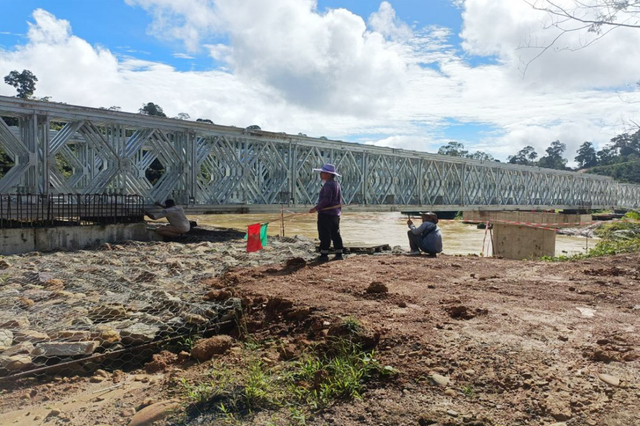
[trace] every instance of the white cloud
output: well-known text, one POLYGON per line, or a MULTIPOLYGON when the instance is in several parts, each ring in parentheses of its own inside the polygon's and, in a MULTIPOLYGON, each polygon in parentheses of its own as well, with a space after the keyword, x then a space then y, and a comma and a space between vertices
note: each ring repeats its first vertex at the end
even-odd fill
POLYGON ((193 56, 182 53, 174 53, 172 56, 176 58, 183 59, 194 59, 194 57, 193 56))
MULTIPOLYGON (((600 147, 623 130, 624 119, 637 117, 637 104, 626 102, 616 92, 605 87, 634 83, 640 74, 632 55, 608 64, 599 55, 613 58, 604 49, 614 49, 617 42, 629 52, 636 52, 635 33, 612 32, 607 40, 577 52, 559 51, 536 59, 523 79, 519 71, 522 37, 531 34, 547 36, 524 2, 501 0, 466 0, 461 6, 463 13, 463 56, 450 42, 451 29, 435 26, 411 29, 396 17, 391 3, 383 2, 367 21, 343 8, 319 12, 313 0, 234 1, 220 0, 178 2, 167 0, 126 0, 149 11, 155 19, 149 32, 182 41, 189 50, 206 49, 223 67, 203 72, 179 71, 168 65, 132 57, 122 58, 103 47, 93 46, 72 33, 71 24, 39 9, 35 11, 26 44, 0 51, 0 70, 29 69, 39 77, 36 96, 53 96, 54 101, 99 107, 121 106, 123 110, 136 112, 146 101, 160 104, 170 117, 184 111, 194 118, 208 118, 219 124, 242 126, 258 123, 263 129, 366 142, 382 146, 432 151, 448 142, 445 129, 453 122, 486 126, 487 133, 469 134, 459 139, 470 151, 481 150, 503 159, 530 144, 542 155, 549 143, 557 139, 567 144, 567 158, 572 159, 578 146, 587 139, 600 147), (467 61, 470 55, 496 55, 497 62, 473 67, 467 61), (228 45, 211 34, 225 35, 228 45)), ((0 94, 14 95, 13 88, 2 84, 0 94)), ((188 59, 189 54, 178 52, 174 55, 188 59)), ((632 91, 626 91, 625 98, 637 95, 632 91)))
MULTIPOLYGON (((604 88, 617 87, 636 80, 640 74, 640 62, 635 58, 640 57, 640 31, 632 28, 620 28, 599 39, 599 35, 586 29, 577 30, 585 25, 575 21, 560 21, 543 11, 535 10, 524 0, 465 0, 463 13, 464 27, 461 33, 463 40, 462 47, 469 53, 475 55, 497 55, 511 78, 522 79, 524 73, 523 83, 538 87, 543 86, 562 91, 589 88, 604 88)), ((553 2, 571 10, 576 0, 560 0, 553 2)), ((538 5, 546 5, 547 1, 537 0, 538 5)), ((584 4, 592 4, 594 0, 584 0, 584 4)), ((588 9, 589 13, 595 13, 595 9, 588 9)))

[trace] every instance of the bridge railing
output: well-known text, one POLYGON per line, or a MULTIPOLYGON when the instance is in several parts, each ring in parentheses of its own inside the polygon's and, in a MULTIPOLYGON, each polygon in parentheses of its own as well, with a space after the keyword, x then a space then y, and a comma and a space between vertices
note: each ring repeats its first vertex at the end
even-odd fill
POLYGON ((0 194, 0 228, 26 228, 60 226, 73 226, 140 222, 144 220, 144 198, 137 195, 119 194, 115 195, 103 194, 30 194, 0 194))
POLYGON ((344 202, 350 204, 381 206, 419 206, 453 210, 467 208, 640 208, 639 186, 618 184, 608 177, 486 161, 479 161, 396 149, 164 118, 53 103, 0 97, 0 136, 0 147, 12 161, 12 166, 0 169, 6 172, 0 179, 0 192, 62 193, 85 194, 110 192, 142 195, 147 202, 172 198, 180 203, 218 206, 239 205, 307 205, 316 203, 320 180, 312 170, 327 162, 335 164, 341 174, 344 202))

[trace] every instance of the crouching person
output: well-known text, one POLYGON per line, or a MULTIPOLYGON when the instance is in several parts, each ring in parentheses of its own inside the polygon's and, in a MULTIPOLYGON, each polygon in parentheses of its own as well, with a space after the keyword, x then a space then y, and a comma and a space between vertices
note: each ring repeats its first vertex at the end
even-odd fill
POLYGON ((410 229, 408 232, 409 242, 412 255, 420 255, 421 250, 434 257, 442 251, 442 236, 439 227, 437 226, 438 220, 437 215, 432 212, 421 213, 422 223, 419 227, 416 227, 410 219, 407 222, 410 229))
POLYGON ((153 220, 164 218, 168 220, 169 224, 156 229, 156 231, 159 235, 169 237, 175 237, 186 233, 190 230, 191 226, 190 222, 187 218, 182 207, 175 204, 174 200, 170 199, 165 201, 165 205, 156 202, 155 204, 164 208, 161 212, 154 214, 145 211, 145 214, 153 220))

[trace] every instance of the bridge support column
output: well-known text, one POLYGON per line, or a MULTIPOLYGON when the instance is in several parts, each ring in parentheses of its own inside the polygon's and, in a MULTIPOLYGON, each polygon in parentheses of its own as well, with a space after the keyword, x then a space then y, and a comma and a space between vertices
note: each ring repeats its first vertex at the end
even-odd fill
POLYGON ((489 222, 493 224, 493 255, 505 258, 514 259, 536 258, 544 256, 555 256, 556 229, 560 227, 578 227, 577 223, 591 221, 591 215, 551 213, 543 212, 528 212, 470 211, 463 214, 463 220, 467 222, 474 222, 478 223, 489 222))
POLYGON ((510 259, 525 259, 538 258, 544 256, 554 256, 555 252, 556 238, 556 234, 555 230, 543 229, 516 225, 495 223, 493 226, 493 236, 492 243, 494 256, 510 259))

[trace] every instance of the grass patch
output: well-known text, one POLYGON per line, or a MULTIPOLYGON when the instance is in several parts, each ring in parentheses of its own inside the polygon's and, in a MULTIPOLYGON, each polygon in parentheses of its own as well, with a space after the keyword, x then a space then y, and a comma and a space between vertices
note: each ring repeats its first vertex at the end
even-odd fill
MULTIPOLYGON (((274 416, 273 424, 290 425, 305 425, 318 410, 337 402, 363 398, 367 384, 376 381, 388 380, 398 374, 391 366, 384 366, 376 359, 373 351, 362 350, 356 339, 346 337, 333 339, 311 348, 292 361, 276 363, 270 362, 264 356, 265 347, 253 341, 243 347, 239 362, 232 366, 224 363, 214 366, 206 380, 196 383, 189 383, 184 379, 181 384, 184 397, 188 404, 187 417, 205 419, 213 424, 227 424, 231 425, 252 424, 256 414, 262 412, 274 416)), ((351 318, 344 322, 351 329, 360 330, 360 326, 355 319, 351 318)), ((187 418, 183 424, 190 424, 187 418)))
POLYGON ((596 235, 601 238, 594 248, 589 250, 587 254, 578 254, 570 256, 545 256, 540 259, 544 261, 554 262, 571 261, 597 257, 636 252, 640 252, 640 223, 638 223, 636 217, 640 217, 638 212, 633 211, 626 214, 622 220, 604 224, 595 231, 596 235))

